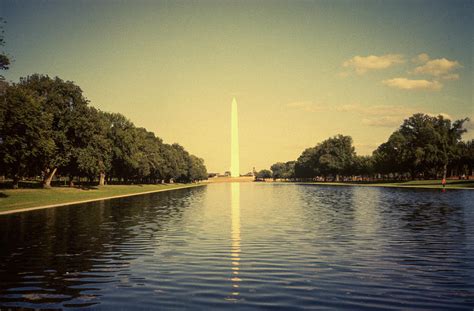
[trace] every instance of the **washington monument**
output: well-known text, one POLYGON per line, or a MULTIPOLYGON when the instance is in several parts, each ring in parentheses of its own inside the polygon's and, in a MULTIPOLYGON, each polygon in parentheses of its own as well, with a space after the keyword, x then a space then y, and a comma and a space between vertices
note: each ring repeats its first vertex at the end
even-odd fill
POLYGON ((239 146, 238 123, 238 113, 237 104, 235 96, 232 101, 231 114, 231 177, 240 177, 239 150, 239 146))

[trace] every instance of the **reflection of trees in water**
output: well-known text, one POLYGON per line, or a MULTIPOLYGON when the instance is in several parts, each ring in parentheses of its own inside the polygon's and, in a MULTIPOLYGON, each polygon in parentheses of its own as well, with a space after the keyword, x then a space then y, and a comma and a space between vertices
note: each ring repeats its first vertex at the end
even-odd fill
POLYGON ((304 226, 313 229, 311 250, 318 262, 319 276, 329 266, 338 271, 351 271, 351 280, 359 279, 364 282, 373 282, 388 283, 403 287, 409 285, 415 290, 427 290, 423 288, 415 289, 421 284, 432 284, 434 291, 442 292, 447 288, 446 295, 454 299, 464 299, 465 295, 473 295, 465 290, 472 284, 473 275, 465 272, 474 270, 472 255, 474 248, 474 228, 467 225, 474 222, 474 211, 469 208, 474 199, 473 193, 453 191, 449 193, 427 190, 344 187, 337 188, 333 187, 304 186, 298 188, 301 210, 304 216, 304 226), (443 283, 440 279, 450 280, 450 284, 443 283))
POLYGON ((316 233, 337 239, 344 239, 353 234, 353 228, 355 217, 355 209, 353 203, 354 187, 335 187, 304 185, 300 185, 297 189, 300 194, 300 198, 302 202, 302 209, 305 214, 304 219, 306 224, 313 229, 316 233))
POLYGON ((466 223, 473 223, 473 212, 467 209, 474 198, 472 194, 463 193, 459 191, 454 191, 447 193, 431 190, 393 189, 384 189, 381 193, 380 214, 381 224, 380 237, 386 241, 382 254, 386 268, 398 271, 398 279, 403 277, 407 283, 412 282, 414 289, 421 278, 433 284, 434 288, 445 285, 437 280, 449 278, 449 287, 453 291, 446 291, 446 295, 457 298, 461 297, 472 282, 472 277, 465 271, 474 271, 472 257, 473 231, 466 223))
POLYGON ((40 306, 44 303, 70 303, 82 306, 97 303, 96 296, 100 292, 88 290, 96 288, 98 283, 115 282, 118 272, 125 275, 132 260, 143 254, 153 254, 159 242, 157 235, 168 223, 181 220, 186 207, 188 207, 204 190, 199 187, 145 195, 90 203, 79 206, 62 207, 2 216, 0 222, 0 305, 17 302, 29 303, 33 306, 40 306), (23 291, 11 289, 25 287, 23 291))
POLYGON ((460 241, 464 240, 466 228, 465 222, 468 218, 465 211, 468 202, 454 192, 450 194, 443 194, 438 191, 428 190, 410 190, 405 189, 399 190, 384 191, 381 210, 384 214, 384 230, 389 232, 395 230, 403 235, 405 239, 412 241, 418 241, 424 244, 434 242, 438 246, 442 243, 446 243, 452 245, 453 239, 460 241))

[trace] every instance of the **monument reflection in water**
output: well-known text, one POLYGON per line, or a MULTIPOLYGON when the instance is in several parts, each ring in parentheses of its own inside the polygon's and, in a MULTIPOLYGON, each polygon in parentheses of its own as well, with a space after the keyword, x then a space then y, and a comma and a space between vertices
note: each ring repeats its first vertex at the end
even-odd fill
POLYGON ((231 108, 231 170, 230 168, 231 173, 231 177, 239 177, 240 175, 239 147, 238 119, 238 114, 237 103, 235 98, 233 98, 231 108))
POLYGON ((237 300, 240 293, 239 290, 239 283, 241 282, 241 278, 239 277, 240 267, 241 242, 240 225, 240 185, 237 181, 231 184, 231 266, 231 277, 232 287, 231 296, 228 300, 237 300))

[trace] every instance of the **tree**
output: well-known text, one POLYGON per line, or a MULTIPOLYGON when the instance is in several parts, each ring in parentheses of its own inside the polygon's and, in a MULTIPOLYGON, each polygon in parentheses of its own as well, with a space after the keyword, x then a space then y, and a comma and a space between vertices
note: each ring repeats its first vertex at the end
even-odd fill
POLYGON ((175 170, 173 179, 180 182, 190 182, 189 171, 189 165, 188 167, 189 159, 189 153, 180 145, 176 143, 171 145, 171 149, 175 166, 175 170))
POLYGON ((270 169, 271 169, 272 173, 272 177, 274 180, 279 179, 293 179, 295 176, 295 161, 289 161, 285 163, 281 162, 280 162, 273 164, 270 169))
MULTIPOLYGON (((10 62, 11 64, 10 58, 6 53, 5 51, 1 51, 0 54, 0 70, 8 70, 9 68, 10 62)), ((4 30, 4 26, 6 23, 3 18, 0 18, 0 47, 3 47, 5 44, 4 35, 5 31, 4 30)), ((5 79, 4 76, 0 74, 0 82, 1 82, 5 79)), ((6 86, 3 83, 2 86, 6 86)))
POLYGON ((326 176, 336 176, 336 180, 341 175, 346 175, 350 173, 355 156, 355 150, 352 144, 352 138, 349 136, 337 135, 322 142, 316 146, 305 150, 298 159, 295 165, 295 175, 299 178, 313 178, 318 175, 326 176))
POLYGON ((436 117, 425 114, 417 113, 405 120, 398 130, 391 134, 387 142, 381 144, 373 154, 376 170, 381 173, 387 174, 391 173, 402 174, 409 172, 413 180, 418 175, 437 177, 441 173, 442 177, 446 178, 448 164, 454 162, 459 158, 459 145, 461 141, 462 134, 466 131, 462 126, 468 119, 463 119, 452 122, 440 115, 436 117))
POLYGON ((204 160, 193 155, 189 155, 189 175, 190 181, 197 181, 204 180, 208 178, 207 170, 204 164, 204 160))
POLYGON ((349 136, 338 135, 324 141, 318 145, 319 153, 318 151, 319 159, 319 170, 323 176, 331 175, 336 176, 336 180, 338 180, 338 175, 349 175, 355 156, 355 150, 352 144, 352 138, 349 136))
POLYGON ((69 168, 65 169, 71 174, 71 182, 74 174, 80 176, 85 176, 92 180, 98 176, 100 186, 105 185, 105 178, 111 167, 112 149, 111 141, 108 136, 110 125, 105 115, 92 107, 88 107, 86 114, 76 121, 80 123, 73 128, 79 131, 76 135, 76 140, 73 146, 74 150, 71 157, 69 168))
POLYGON ((7 87, 6 91, 0 99, 0 171, 13 178, 13 184, 14 188, 18 188, 18 183, 21 178, 28 175, 35 175, 39 173, 38 163, 43 159, 47 158, 55 152, 55 146, 52 138, 51 122, 52 118, 51 115, 43 110, 41 99, 35 93, 20 85, 12 85, 7 87))
POLYGON ((295 167, 296 161, 287 161, 289 162, 285 162, 285 169, 282 175, 282 178, 285 179, 294 179, 295 177, 295 167))
POLYGON ((111 159, 111 176, 126 181, 133 176, 139 165, 137 157, 138 147, 136 137, 135 127, 132 122, 122 115, 118 113, 103 113, 107 119, 110 126, 108 133, 108 138, 111 142, 112 146, 111 159))
POLYGON ((368 177, 374 174, 374 162, 373 157, 369 156, 356 156, 354 159, 354 166, 352 172, 352 173, 356 175, 360 175, 368 177))
POLYGON ((272 172, 270 170, 264 169, 262 170, 261 170, 257 173, 256 177, 258 178, 256 179, 263 179, 272 178, 272 172))
POLYGON ((91 181, 99 177, 99 185, 104 185, 106 176, 121 180, 153 183, 174 180, 182 182, 188 182, 207 178, 207 172, 203 160, 190 154, 179 144, 165 145, 160 138, 143 128, 138 128, 123 115, 115 113, 106 113, 89 106, 89 102, 83 95, 80 87, 69 81, 64 81, 57 77, 51 78, 45 75, 35 74, 21 79, 17 85, 2 84, 0 111, 0 172, 12 177, 16 186, 21 177, 43 175, 43 187, 50 187, 53 178, 58 171, 62 176, 67 175, 72 186, 75 177, 87 177, 91 181))
POLYGON ((458 153, 457 160, 455 163, 458 169, 458 172, 468 176, 472 176, 474 167, 474 139, 465 142, 461 141, 458 145, 458 150, 457 148, 458 153))
POLYGON ((414 174, 416 165, 412 157, 412 151, 406 147, 408 144, 405 136, 400 131, 396 131, 389 137, 388 141, 380 145, 373 153, 374 168, 376 172, 384 174, 394 173, 399 174, 403 174, 410 171, 414 179, 415 174, 414 174))
POLYGON ((380 146, 374 154, 377 163, 377 167, 382 171, 400 172, 409 171, 413 180, 418 174, 436 176, 440 170, 444 179, 445 178, 449 162, 456 159, 457 151, 457 147, 465 130, 462 124, 469 119, 458 120, 452 123, 441 115, 436 117, 424 114, 418 113, 405 120, 398 130, 391 135, 388 141, 380 146))
POLYGON ((43 187, 49 187, 53 178, 59 167, 67 167, 80 139, 81 132, 77 127, 81 125, 79 121, 87 112, 88 101, 83 96, 82 91, 79 86, 70 81, 64 81, 57 77, 53 79, 45 75, 34 74, 25 78, 21 78, 19 84, 35 93, 41 99, 43 112, 52 115, 52 136, 55 146, 55 152, 44 157, 42 162, 44 176, 43 183, 43 187))
POLYGON ((318 175, 319 171, 318 170, 318 166, 317 161, 318 157, 317 154, 318 150, 315 146, 304 150, 297 160, 294 167, 295 173, 296 178, 301 178, 306 179, 313 178, 318 175))
POLYGON ((281 179, 284 173, 285 169, 285 163, 281 162, 277 162, 270 167, 270 169, 272 172, 272 177, 274 180, 279 179, 281 179))
POLYGON ((443 179, 446 179, 447 169, 449 162, 456 159, 458 146, 461 141, 462 136, 467 130, 463 128, 463 124, 470 119, 467 118, 458 120, 451 123, 451 120, 447 119, 440 115, 434 121, 434 127, 437 135, 436 136, 436 150, 435 161, 438 162, 438 165, 442 165, 443 179))

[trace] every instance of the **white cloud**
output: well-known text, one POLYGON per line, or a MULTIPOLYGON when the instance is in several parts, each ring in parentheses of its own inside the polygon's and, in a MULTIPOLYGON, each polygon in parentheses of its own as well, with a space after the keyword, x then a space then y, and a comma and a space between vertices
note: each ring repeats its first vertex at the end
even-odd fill
POLYGON ((445 58, 438 59, 433 59, 428 61, 422 65, 415 68, 413 72, 416 74, 426 74, 431 75, 437 77, 442 77, 448 75, 453 71, 457 69, 462 67, 458 61, 452 61, 445 58))
POLYGON ((364 74, 369 70, 376 70, 385 69, 390 67, 396 64, 400 64, 405 62, 403 56, 399 54, 389 54, 380 56, 370 55, 365 57, 363 56, 355 56, 351 59, 347 60, 343 63, 343 67, 355 68, 356 73, 360 74, 364 74))
POLYGON ((436 81, 420 80, 415 80, 404 78, 392 78, 394 79, 383 80, 382 83, 388 86, 405 90, 439 90, 444 86, 440 82, 436 81))
POLYGON ((321 105, 316 104, 311 101, 294 101, 296 102, 291 102, 285 105, 288 107, 294 109, 301 110, 307 112, 315 112, 324 110, 324 107, 321 105))
POLYGON ((470 121, 465 122, 463 127, 469 131, 474 131, 474 117, 470 117, 469 120, 470 121))
POLYGON ((451 115, 450 115, 447 113, 442 112, 438 113, 434 113, 428 112, 426 114, 430 116, 435 117, 441 116, 445 119, 447 119, 454 120, 451 115))
POLYGON ((431 59, 427 53, 422 53, 416 56, 416 57, 412 59, 412 62, 420 64, 425 63, 431 59))

